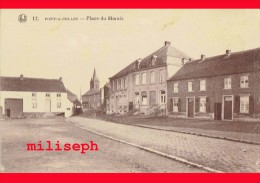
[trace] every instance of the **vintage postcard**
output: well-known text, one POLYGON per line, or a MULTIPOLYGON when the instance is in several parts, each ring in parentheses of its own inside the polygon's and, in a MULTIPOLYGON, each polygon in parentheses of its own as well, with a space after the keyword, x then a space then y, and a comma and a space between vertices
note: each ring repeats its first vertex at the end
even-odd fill
POLYGON ((260 13, 258 9, 103 9, 0 9, 0 172, 96 172, 131 173, 180 172, 260 172, 260 13))

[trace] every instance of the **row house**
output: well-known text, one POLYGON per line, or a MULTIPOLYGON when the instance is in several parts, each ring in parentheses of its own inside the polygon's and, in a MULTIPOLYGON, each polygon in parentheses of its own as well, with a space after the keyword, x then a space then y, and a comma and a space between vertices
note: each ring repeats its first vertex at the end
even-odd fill
POLYGON ((150 114, 158 110, 167 113, 166 103, 167 89, 167 80, 169 75, 172 75, 187 61, 191 58, 184 53, 171 46, 171 43, 166 41, 163 47, 150 54, 143 59, 139 59, 133 62, 126 67, 115 75, 110 78, 111 87, 110 106, 110 113, 119 113, 123 114, 127 112, 132 111, 142 114, 150 114))
POLYGON ((169 79, 167 83, 168 91, 168 106, 169 116, 178 117, 201 118, 220 120, 259 120, 260 116, 260 48, 250 50, 232 53, 227 49, 225 54, 207 58, 202 54, 200 59, 187 62, 178 72, 169 79))

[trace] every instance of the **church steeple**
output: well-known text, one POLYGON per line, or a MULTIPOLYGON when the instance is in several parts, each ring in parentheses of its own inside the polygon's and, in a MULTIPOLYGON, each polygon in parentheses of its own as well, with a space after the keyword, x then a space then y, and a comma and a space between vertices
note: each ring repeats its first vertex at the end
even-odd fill
POLYGON ((90 89, 93 90, 91 89, 99 90, 99 80, 97 76, 95 68, 94 67, 93 77, 91 78, 90 85, 90 89))

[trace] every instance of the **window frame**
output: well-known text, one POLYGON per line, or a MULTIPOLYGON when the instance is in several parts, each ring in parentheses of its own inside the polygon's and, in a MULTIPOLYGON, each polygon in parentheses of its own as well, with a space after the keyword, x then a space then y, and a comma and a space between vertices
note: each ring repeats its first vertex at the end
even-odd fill
POLYGON ((199 79, 200 89, 199 87, 200 91, 206 91, 206 79, 201 79, 200 81, 199 79), (204 82, 204 85, 202 85, 202 82, 204 82), (204 89, 202 89, 202 86, 204 86, 204 89))
POLYGON ((238 111, 242 114, 249 114, 250 102, 250 96, 248 95, 242 95, 244 96, 240 96, 240 103, 239 110, 241 111, 238 111), (245 101, 241 99, 244 99, 247 98, 246 102, 248 103, 245 103, 245 101))
POLYGON ((225 90, 232 89, 232 78, 231 77, 226 77, 224 78, 224 88, 225 90), (227 85, 226 85, 226 80, 227 80, 227 85), (229 82, 229 80, 231 81, 229 82), (226 86, 228 86, 227 88, 226 86), (229 83, 231 83, 229 84, 229 83))
POLYGON ((249 88, 249 75, 243 75, 241 76, 240 77, 240 88, 249 88), (246 78, 248 79, 245 79, 246 78))

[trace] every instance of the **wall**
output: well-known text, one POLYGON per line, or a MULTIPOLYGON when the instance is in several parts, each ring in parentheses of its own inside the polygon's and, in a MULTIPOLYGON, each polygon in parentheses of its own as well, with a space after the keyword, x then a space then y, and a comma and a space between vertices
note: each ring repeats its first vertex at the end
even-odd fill
POLYGON ((4 91, 0 91, 1 98, 0 102, 0 106, 4 107, 3 108, 3 112, 5 113, 5 99, 8 98, 19 99, 23 99, 23 112, 28 113, 34 112, 37 113, 45 112, 45 99, 50 99, 51 101, 51 112, 59 113, 65 112, 68 104, 67 95, 67 93, 61 93, 61 97, 59 98, 57 98, 56 93, 50 93, 50 97, 48 98, 46 98, 46 92, 22 92, 4 91), (32 103, 32 99, 35 99, 32 97, 32 93, 37 93, 37 97, 35 98, 37 101, 37 108, 33 108, 32 103), (60 100, 61 102, 61 108, 57 108, 57 100, 60 100))
POLYGON ((223 103, 223 95, 232 95, 234 98, 233 102, 234 106, 233 108, 234 112, 234 119, 238 119, 255 117, 259 118, 260 110, 260 72, 254 73, 247 73, 231 75, 203 78, 187 80, 182 80, 178 81, 179 85, 179 93, 173 93, 173 89, 174 81, 167 81, 168 92, 168 96, 167 105, 168 110, 172 111, 172 103, 171 99, 175 97, 179 97, 181 102, 181 108, 180 112, 175 113, 173 112, 171 113, 175 115, 179 115, 183 117, 187 115, 186 112, 186 102, 187 97, 195 97, 195 102, 199 102, 197 99, 201 96, 207 96, 209 99, 209 111, 207 111, 207 114, 201 114, 198 112, 196 112, 195 117, 207 117, 213 119, 214 109, 214 103, 223 103), (236 97, 241 95, 249 95, 253 97, 253 104, 254 110, 253 114, 239 114, 239 107, 236 103, 236 97), (243 75, 249 75, 249 88, 240 88, 240 77, 243 75), (232 79, 231 89, 224 89, 224 78, 229 77, 232 79), (200 79, 206 79, 206 91, 199 91, 199 83, 200 79), (194 81, 194 92, 188 92, 188 81, 194 81))

